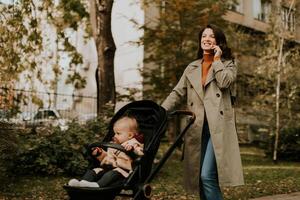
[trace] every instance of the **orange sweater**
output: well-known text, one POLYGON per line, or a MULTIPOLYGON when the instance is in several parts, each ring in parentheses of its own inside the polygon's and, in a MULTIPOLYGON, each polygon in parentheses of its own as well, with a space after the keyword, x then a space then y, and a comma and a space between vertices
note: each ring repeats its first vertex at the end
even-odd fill
POLYGON ((220 60, 220 57, 214 57, 214 55, 212 54, 203 54, 202 69, 202 85, 204 86, 205 84, 207 75, 213 61, 220 60))

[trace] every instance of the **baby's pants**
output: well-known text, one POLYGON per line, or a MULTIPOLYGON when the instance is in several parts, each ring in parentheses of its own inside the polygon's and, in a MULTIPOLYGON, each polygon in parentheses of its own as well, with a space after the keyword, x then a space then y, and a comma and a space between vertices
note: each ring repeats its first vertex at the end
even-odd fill
POLYGON ((97 182, 99 186, 99 187, 112 186, 120 185, 124 181, 125 177, 117 171, 112 170, 106 171, 107 170, 102 171, 97 174, 94 170, 88 169, 84 175, 83 174, 82 180, 84 180, 92 182, 97 182))
POLYGON ((200 196, 201 200, 223 200, 222 194, 220 188, 218 181, 217 167, 216 162, 214 151, 212 143, 209 129, 207 120, 205 118, 203 126, 202 138, 201 159, 201 165, 200 186, 200 196))

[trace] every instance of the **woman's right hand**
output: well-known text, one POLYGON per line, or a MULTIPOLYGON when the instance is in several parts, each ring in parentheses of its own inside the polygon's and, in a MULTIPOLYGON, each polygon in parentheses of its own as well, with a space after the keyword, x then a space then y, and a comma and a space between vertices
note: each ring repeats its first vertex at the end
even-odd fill
POLYGON ((221 48, 217 45, 213 45, 212 49, 214 53, 214 57, 221 57, 222 53, 222 52, 221 48))

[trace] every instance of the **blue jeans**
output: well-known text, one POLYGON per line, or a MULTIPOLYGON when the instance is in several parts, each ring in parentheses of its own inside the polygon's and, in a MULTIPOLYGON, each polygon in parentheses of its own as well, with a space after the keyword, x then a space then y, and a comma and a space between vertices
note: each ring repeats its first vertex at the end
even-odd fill
POLYGON ((218 181, 218 178, 216 162, 214 151, 210 135, 210 133, 207 120, 205 118, 205 121, 203 125, 202 140, 201 155, 201 163, 200 184, 200 196, 201 200, 223 200, 222 194, 220 188, 218 181))

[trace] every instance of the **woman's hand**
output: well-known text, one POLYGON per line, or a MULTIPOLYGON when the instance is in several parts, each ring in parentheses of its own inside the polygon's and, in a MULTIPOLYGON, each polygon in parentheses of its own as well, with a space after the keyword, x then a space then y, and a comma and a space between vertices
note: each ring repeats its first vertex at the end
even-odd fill
POLYGON ((214 53, 214 57, 219 57, 220 58, 222 54, 222 50, 221 49, 218 45, 214 45, 212 48, 214 53))

